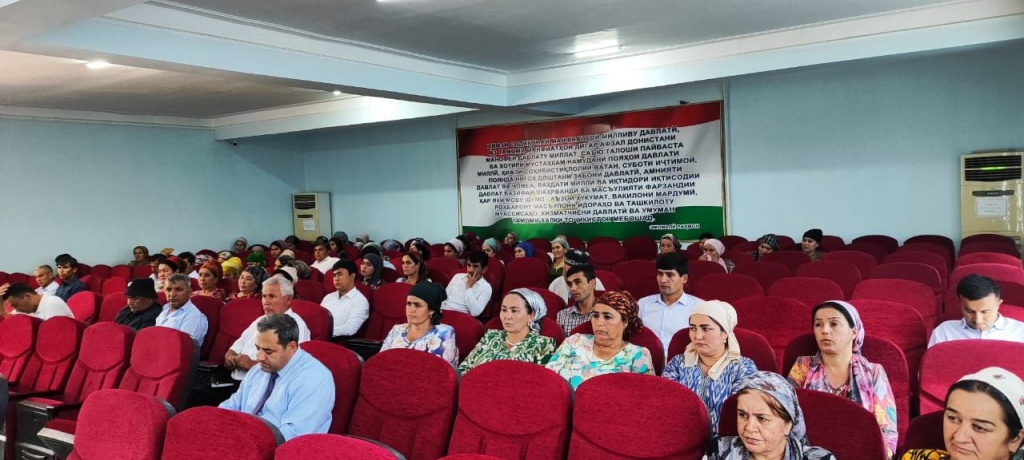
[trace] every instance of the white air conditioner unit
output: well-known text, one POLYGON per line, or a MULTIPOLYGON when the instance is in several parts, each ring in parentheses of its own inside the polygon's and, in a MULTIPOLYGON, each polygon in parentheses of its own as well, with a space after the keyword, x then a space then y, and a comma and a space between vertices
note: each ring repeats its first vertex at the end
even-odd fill
POLYGON ((1024 152, 1010 151, 983 151, 962 156, 961 180, 962 190, 961 206, 962 236, 966 237, 977 234, 987 233, 1003 235, 1013 238, 1019 249, 1024 230, 1024 177, 1022 177, 1022 163, 1024 152))
POLYGON ((309 193, 292 194, 292 208, 294 233, 300 240, 311 241, 322 235, 330 235, 332 231, 330 197, 329 193, 313 192, 309 193))

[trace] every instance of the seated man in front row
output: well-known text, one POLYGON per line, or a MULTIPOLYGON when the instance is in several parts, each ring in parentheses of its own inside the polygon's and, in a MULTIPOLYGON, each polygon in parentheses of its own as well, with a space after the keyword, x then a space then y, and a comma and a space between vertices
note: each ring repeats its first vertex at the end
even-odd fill
MULTIPOLYGON (((0 285, 0 301, 9 301, 14 310, 10 314, 25 314, 45 320, 55 316, 62 316, 73 317, 73 314, 67 304, 59 297, 47 294, 40 294, 24 283, 0 285)), ((0 306, 0 315, 5 313, 4 307, 0 306)))
POLYGON ((369 312, 369 304, 367 299, 356 287, 356 275, 358 271, 355 262, 347 259, 339 259, 332 267, 333 283, 336 291, 325 295, 321 302, 321 306, 331 312, 333 320, 332 337, 338 337, 351 336, 356 334, 368 318, 369 312))
POLYGON ((467 273, 454 275, 448 285, 446 290, 447 300, 443 302, 441 309, 457 311, 476 317, 483 313, 492 296, 492 288, 484 278, 489 259, 486 253, 479 251, 473 251, 468 257, 466 268, 467 273))
POLYGON ((168 303, 162 307, 162 312, 156 317, 155 326, 166 327, 184 332, 189 335, 196 344, 202 346, 208 331, 208 321, 206 317, 191 301, 191 283, 187 275, 176 273, 165 279, 163 290, 168 303))
POLYGON ((278 428, 286 441, 301 435, 316 433, 327 433, 332 421, 332 411, 335 401, 335 388, 331 372, 311 355, 300 349, 298 344, 299 334, 298 325, 291 316, 284 314, 271 314, 260 319, 258 323, 258 334, 255 341, 259 367, 247 373, 238 391, 218 407, 260 416, 278 428))
POLYGON ((131 281, 124 292, 128 304, 116 316, 114 322, 131 328, 137 331, 147 327, 155 326, 157 317, 162 313, 162 308, 159 304, 154 280, 147 278, 139 278, 131 281))
POLYGON ((965 339, 982 339, 1024 342, 1024 323, 998 314, 1002 302, 1000 289, 997 283, 990 278, 980 275, 972 274, 961 279, 957 286, 957 294, 964 319, 945 321, 934 329, 928 347, 947 341, 965 339))
POLYGON ((297 340, 299 344, 311 340, 311 334, 304 320, 289 307, 294 296, 294 289, 292 283, 282 276, 275 276, 264 281, 262 285, 262 295, 261 299, 265 315, 253 321, 250 325, 232 345, 225 355, 225 367, 232 371, 232 377, 236 380, 243 380, 249 370, 257 364, 258 350, 256 339, 259 334, 258 326, 260 321, 270 315, 279 314, 287 315, 295 321, 298 331, 297 340))

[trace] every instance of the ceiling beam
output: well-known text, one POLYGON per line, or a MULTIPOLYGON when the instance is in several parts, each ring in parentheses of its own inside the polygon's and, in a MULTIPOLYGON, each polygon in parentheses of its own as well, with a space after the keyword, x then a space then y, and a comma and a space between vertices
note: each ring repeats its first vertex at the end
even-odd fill
POLYGON ((142 3, 147 0, 91 0, 87 1, 65 0, 0 0, 0 47, 5 47, 32 36, 38 35, 55 28, 81 20, 101 16, 134 5, 142 3))

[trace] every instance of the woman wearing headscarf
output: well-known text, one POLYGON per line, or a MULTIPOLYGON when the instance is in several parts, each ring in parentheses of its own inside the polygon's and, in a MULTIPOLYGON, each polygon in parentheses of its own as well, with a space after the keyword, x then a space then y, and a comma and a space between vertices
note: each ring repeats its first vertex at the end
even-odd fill
POLYGON ((503 298, 499 315, 503 329, 487 331, 476 346, 459 366, 459 372, 464 373, 484 363, 497 360, 512 360, 530 362, 543 365, 555 350, 555 343, 553 339, 539 334, 540 324, 546 313, 546 304, 539 294, 527 288, 519 288, 511 291, 503 298))
POLYGON ((546 366, 566 379, 573 389, 588 379, 600 375, 612 373, 627 372, 655 375, 651 354, 646 348, 629 343, 628 338, 640 332, 643 325, 639 315, 637 302, 628 291, 607 291, 598 300, 594 307, 591 322, 594 334, 575 334, 566 339, 557 349, 546 366))
POLYGON ((807 231, 803 234, 801 245, 802 251, 814 262, 821 260, 823 256, 823 252, 819 249, 823 234, 822 230, 814 228, 807 231))
POLYGON ((482 245, 482 250, 490 257, 496 259, 501 246, 499 242, 494 238, 489 238, 484 241, 482 245))
POLYGON ((460 260, 460 264, 461 262, 462 254, 465 248, 464 242, 456 238, 448 241, 444 243, 443 248, 445 258, 460 260))
POLYGON ((758 241, 759 243, 757 250, 753 252, 753 258, 756 262, 769 253, 780 250, 780 246, 778 242, 778 237, 774 234, 764 234, 758 241))
POLYGON ((689 331, 690 341, 683 354, 677 355, 670 360, 663 373, 663 377, 681 384, 695 393, 705 405, 710 418, 712 432, 717 432, 722 405, 727 398, 738 391, 740 382, 745 378, 756 373, 757 369, 753 361, 742 356, 739 344, 733 331, 737 323, 737 316, 735 310, 729 303, 713 300, 698 303, 691 312, 689 319, 689 331))
POLYGON ((246 237, 239 237, 234 240, 233 246, 233 252, 236 254, 241 254, 247 251, 248 243, 246 237))
POLYGON ((202 296, 215 298, 223 302, 227 300, 227 294, 225 290, 217 286, 223 276, 221 264, 210 260, 198 269, 199 276, 198 283, 200 288, 192 292, 192 297, 202 296))
POLYGON ((535 251, 534 246, 530 243, 525 241, 521 241, 515 245, 514 256, 515 258, 519 258, 534 257, 535 251))
POLYGON ((270 245, 269 250, 269 254, 271 258, 275 259, 279 257, 285 249, 290 249, 291 246, 283 240, 274 240, 270 245))
POLYGON ((362 259, 360 267, 361 283, 375 290, 382 286, 384 283, 381 277, 383 269, 383 262, 379 255, 370 253, 365 255, 362 259))
POLYGON ((681 243, 675 235, 671 234, 666 234, 660 237, 659 244, 660 254, 665 254, 679 251, 681 248, 681 243))
POLYGON ((350 244, 347 233, 343 231, 337 231, 332 235, 332 239, 336 239, 340 241, 339 248, 343 247, 345 245, 350 244))
MULTIPOLYGON (((243 265, 241 259, 237 257, 232 257, 221 264, 222 271, 225 279, 234 280, 240 275, 243 268, 243 265)), ((197 264, 198 262, 198 255, 197 257, 197 264)))
POLYGON ((565 270, 565 255, 570 248, 566 239, 562 237, 557 237, 551 241, 551 251, 550 255, 552 262, 549 272, 549 283, 562 276, 565 270))
POLYGON ((150 256, 148 248, 140 245, 133 248, 133 260, 128 263, 129 266, 133 267, 145 265, 149 264, 149 256, 150 256))
POLYGON ((365 257, 366 255, 371 253, 377 255, 381 258, 383 265, 386 268, 396 269, 389 259, 385 258, 384 255, 383 249, 379 243, 373 242, 367 242, 361 249, 361 257, 365 257))
POLYGON ((897 441, 896 407, 893 393, 883 366, 870 362, 861 355, 865 334, 864 326, 855 307, 844 301, 833 300, 820 304, 813 309, 812 316, 813 328, 819 351, 815 356, 798 357, 790 372, 789 378, 796 387, 826 392, 851 400, 875 415, 880 427, 890 459, 895 453, 897 441))
POLYGON ((394 239, 385 239, 381 244, 381 248, 386 253, 390 251, 396 251, 401 252, 404 247, 400 242, 394 239))
POLYGON ((451 326, 439 323, 442 316, 441 303, 448 298, 443 287, 430 282, 422 282, 413 286, 409 291, 406 304, 407 323, 395 325, 382 343, 381 351, 397 348, 404 348, 424 351, 438 356, 449 362, 453 367, 458 365, 458 349, 455 342, 455 331, 451 326))
POLYGON ((1021 448, 1024 432, 1022 425, 1024 418, 1024 381, 1018 376, 1002 368, 990 367, 963 377, 948 389, 943 422, 943 438, 946 450, 918 449, 909 451, 903 456, 902 460, 959 460, 963 459, 1016 460, 1024 459, 1024 452, 1021 448))
POLYGON ((699 259, 717 263, 725 269, 726 273, 730 273, 734 267, 734 265, 732 261, 722 258, 725 251, 725 245, 718 239, 711 238, 704 241, 702 248, 702 255, 699 259))
POLYGON ((255 251, 250 253, 247 257, 247 267, 259 267, 264 268, 268 265, 262 251, 255 251))
POLYGON ((422 238, 417 237, 410 242, 407 249, 407 252, 413 253, 418 253, 424 261, 430 260, 431 255, 430 250, 430 245, 427 241, 422 238))
POLYGON ((267 279, 268 275, 266 271, 263 267, 255 267, 251 266, 244 269, 238 278, 238 285, 239 291, 229 296, 229 300, 249 298, 254 298, 258 299, 262 297, 261 292, 263 282, 267 279))
POLYGON ((745 460, 755 458, 787 460, 836 460, 828 450, 810 445, 806 437, 806 427, 795 389, 780 375, 770 372, 761 371, 743 380, 739 386, 737 404, 737 430, 739 435, 714 439, 706 456, 707 460, 745 460))
POLYGON ((398 278, 397 282, 415 285, 422 281, 431 281, 427 276, 428 271, 428 267, 418 253, 409 253, 402 256, 402 277, 398 278))

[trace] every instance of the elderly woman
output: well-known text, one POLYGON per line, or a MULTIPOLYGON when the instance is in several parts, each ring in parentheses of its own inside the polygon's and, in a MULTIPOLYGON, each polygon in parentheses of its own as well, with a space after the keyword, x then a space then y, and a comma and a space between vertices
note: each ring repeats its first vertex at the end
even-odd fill
POLYGON ((232 250, 236 254, 241 254, 247 251, 248 243, 246 237, 239 237, 235 239, 232 250))
POLYGON ((815 307, 812 314, 814 333, 820 351, 813 356, 798 357, 790 372, 789 378, 797 387, 826 392, 846 398, 860 405, 877 417, 890 459, 894 455, 897 443, 897 422, 894 396, 885 371, 881 365, 871 363, 861 355, 865 334, 865 329, 857 310, 847 302, 835 300, 825 302, 815 307))
POLYGON ((224 289, 218 287, 219 282, 223 276, 221 265, 214 261, 210 261, 201 266, 198 271, 199 275, 198 282, 199 288, 192 293, 192 297, 202 296, 215 298, 223 302, 227 300, 227 294, 224 289))
POLYGON ((262 297, 261 290, 263 281, 265 281, 268 275, 265 269, 261 267, 250 267, 244 269, 238 278, 238 285, 239 291, 229 296, 229 300, 249 298, 254 298, 258 299, 262 297))
POLYGON ((361 283, 367 286, 373 290, 380 288, 384 283, 381 277, 383 270, 383 263, 381 257, 375 254, 368 254, 363 257, 359 270, 361 278, 361 283))
POLYGON ((129 266, 133 267, 145 265, 149 263, 149 256, 150 256, 148 248, 140 245, 133 248, 133 260, 128 263, 129 266))
POLYGON ((952 460, 971 459, 1018 460, 1024 457, 1021 446, 1024 435, 1022 424, 1024 417, 1024 382, 1016 375, 999 367, 989 367, 976 373, 964 376, 948 390, 943 421, 943 435, 945 450, 918 449, 909 451, 903 456, 902 460, 952 460))
POLYGON ((539 335, 540 323, 546 313, 546 305, 543 299, 538 293, 526 288, 519 288, 511 291, 502 299, 500 315, 503 330, 489 330, 459 366, 459 372, 464 373, 486 362, 498 360, 512 360, 530 362, 543 365, 555 350, 554 339, 539 335))
POLYGON ((428 269, 426 264, 418 254, 414 253, 409 253, 402 256, 402 270, 403 276, 398 278, 397 282, 415 285, 422 281, 431 281, 427 276, 428 269))
POLYGON ((557 349, 546 366, 566 379, 573 389, 588 379, 599 375, 622 372, 640 373, 654 375, 654 368, 650 353, 647 349, 628 342, 629 337, 641 330, 642 322, 638 315, 638 306, 636 301, 628 291, 607 291, 598 300, 593 309, 591 322, 594 334, 575 334, 565 340, 557 349))
POLYGON ((771 252, 777 251, 781 248, 778 242, 778 237, 774 234, 765 234, 758 240, 759 244, 757 249, 753 254, 753 258, 755 261, 760 259, 771 252))
POLYGON ((550 255, 552 262, 549 272, 549 283, 562 276, 566 268, 565 263, 565 255, 570 248, 566 238, 558 237, 551 241, 551 251, 550 255))
POLYGON ((241 259, 237 257, 232 257, 221 264, 224 279, 235 280, 241 273, 243 266, 241 259))
POLYGON ((706 456, 707 460, 736 460, 759 459, 786 460, 836 460, 827 450, 809 445, 806 435, 806 427, 795 389, 780 375, 770 372, 758 372, 740 382, 737 394, 737 429, 739 436, 722 437, 714 440, 706 456))
POLYGON ((444 243, 443 248, 445 258, 456 259, 460 259, 465 248, 464 242, 456 238, 448 241, 444 243))
POLYGON ((690 342, 683 353, 672 358, 664 370, 663 376, 680 384, 693 391, 702 401, 707 408, 713 433, 717 431, 722 405, 727 398, 739 390, 739 382, 757 372, 754 362, 748 358, 743 357, 736 337, 733 332, 737 322, 737 314, 730 304, 715 300, 698 303, 692 310, 689 319, 689 332, 690 342))
POLYGON ((802 251, 813 261, 817 261, 821 260, 823 256, 823 252, 819 250, 820 244, 823 237, 823 232, 819 229, 810 229, 803 234, 801 245, 802 251))
POLYGON ((405 348, 425 351, 443 358, 453 366, 457 366, 459 358, 454 329, 450 326, 440 323, 442 315, 441 304, 447 297, 445 290, 441 286, 428 282, 422 282, 413 286, 409 291, 406 304, 407 323, 394 326, 384 340, 381 351, 397 348, 405 348))
POLYGON ((662 254, 670 253, 679 251, 681 247, 681 243, 675 235, 671 234, 666 234, 661 237, 659 242, 660 252, 662 254))
POLYGON ((535 249, 531 242, 522 241, 515 245, 514 256, 515 258, 519 258, 534 257, 535 249))
POLYGON ((719 239, 709 238, 703 243, 701 260, 717 263, 725 269, 726 273, 730 273, 734 267, 734 263, 730 260, 721 258, 725 251, 725 246, 719 239))

